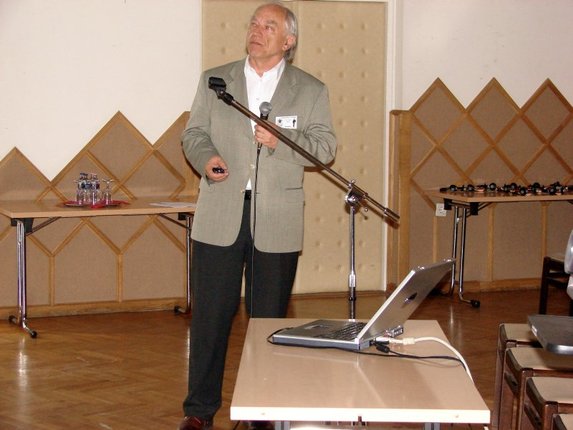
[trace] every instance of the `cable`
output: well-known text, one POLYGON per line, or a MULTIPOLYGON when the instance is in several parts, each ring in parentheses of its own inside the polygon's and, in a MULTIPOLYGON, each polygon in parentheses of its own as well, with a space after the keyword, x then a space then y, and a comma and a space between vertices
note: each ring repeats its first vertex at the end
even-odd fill
POLYGON ((250 303, 250 316, 253 316, 254 312, 254 302, 253 298, 254 294, 255 263, 255 238, 256 232, 257 200, 257 189, 258 179, 259 161, 261 149, 261 145, 257 145, 257 151, 255 165, 255 172, 254 183, 252 189, 252 193, 251 197, 253 200, 253 229, 252 233, 251 256, 251 269, 250 292, 250 297, 248 298, 250 303))
POLYGON ((287 347, 294 347, 310 349, 324 349, 322 350, 330 349, 362 355, 374 356, 384 358, 404 358, 418 360, 450 360, 461 364, 465 369, 473 383, 473 380, 469 370, 464 363, 464 361, 457 356, 437 355, 425 356, 421 356, 409 354, 404 354, 390 349, 389 344, 375 343, 377 350, 382 353, 363 350, 354 350, 333 346, 316 346, 293 344, 275 343, 272 338, 272 335, 283 330, 281 329, 267 337, 267 342, 273 345, 277 345, 287 347))
POLYGON ((466 362, 462 355, 453 347, 445 341, 439 338, 434 337, 406 338, 400 339, 385 337, 378 337, 374 340, 376 344, 393 344, 412 345, 419 342, 428 341, 433 341, 439 343, 447 348, 456 355, 457 359, 461 362, 466 372, 472 381, 473 383, 473 378, 466 362))
POLYGON ((441 339, 433 337, 407 338, 400 339, 385 337, 377 337, 373 343, 378 351, 384 354, 362 350, 351 350, 344 348, 333 346, 314 346, 294 344, 289 344, 275 343, 272 338, 276 334, 293 327, 285 327, 277 330, 269 335, 266 339, 268 343, 275 345, 294 347, 300 347, 314 349, 334 349, 358 354, 392 358, 393 357, 426 360, 435 359, 450 360, 458 362, 463 366, 471 381, 473 382, 473 378, 470 372, 469 367, 464 359, 458 351, 449 344, 441 339), (434 341, 439 343, 446 347, 455 354, 455 357, 444 355, 421 356, 401 353, 390 349, 389 344, 399 344, 410 345, 424 341, 434 341))

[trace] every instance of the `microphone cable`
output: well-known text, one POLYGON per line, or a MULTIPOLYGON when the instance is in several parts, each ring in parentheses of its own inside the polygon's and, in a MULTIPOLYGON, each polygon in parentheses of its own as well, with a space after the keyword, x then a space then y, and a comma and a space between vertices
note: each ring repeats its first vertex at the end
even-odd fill
POLYGON ((252 196, 253 216, 252 214, 253 222, 252 238, 251 249, 251 259, 250 263, 251 267, 250 292, 250 297, 248 298, 250 306, 250 316, 252 317, 254 313, 254 289, 255 267, 255 244, 257 220, 257 190, 258 178, 259 162, 261 149, 261 145, 257 143, 257 150, 255 164, 255 170, 254 183, 252 189, 252 196))
MULTIPOLYGON (((254 289, 255 267, 255 242, 256 234, 257 202, 257 197, 258 177, 260 154, 262 147, 261 143, 257 142, 257 148, 255 164, 255 170, 254 183, 252 189, 252 193, 251 197, 253 200, 252 204, 253 208, 253 225, 251 251, 251 263, 250 297, 248 298, 250 305, 251 313, 250 311, 251 317, 254 313, 254 289)), ((271 103, 267 102, 262 102, 259 107, 261 119, 267 121, 272 108, 271 103)))

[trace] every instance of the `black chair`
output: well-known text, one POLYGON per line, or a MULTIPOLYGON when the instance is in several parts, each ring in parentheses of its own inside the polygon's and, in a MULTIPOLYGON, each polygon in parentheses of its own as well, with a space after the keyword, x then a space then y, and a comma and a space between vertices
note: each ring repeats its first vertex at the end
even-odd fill
MULTIPOLYGON (((557 288, 566 290, 570 275, 565 272, 564 263, 564 258, 555 256, 551 257, 547 256, 543 260, 543 265, 541 279, 541 284, 539 300, 539 308, 538 310, 539 314, 547 314, 547 307, 549 290, 549 286, 553 286, 557 288)), ((570 300, 570 306, 569 315, 573 317, 573 300, 570 300)))

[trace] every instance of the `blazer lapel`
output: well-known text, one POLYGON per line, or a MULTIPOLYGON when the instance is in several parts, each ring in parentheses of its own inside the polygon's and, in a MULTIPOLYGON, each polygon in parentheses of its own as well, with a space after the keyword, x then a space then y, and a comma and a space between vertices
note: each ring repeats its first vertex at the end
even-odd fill
POLYGON ((279 113, 283 115, 286 114, 290 114, 285 109, 292 107, 294 104, 294 98, 296 95, 296 86, 297 84, 295 74, 292 73, 292 66, 288 63, 287 63, 284 70, 271 101, 273 108, 272 112, 275 116, 279 113))
MULTIPOLYGON (((246 88, 246 81, 244 73, 245 60, 235 62, 231 68, 225 80, 227 84, 227 92, 232 95, 235 101, 243 106, 248 107, 248 100, 246 88)), ((234 115, 236 115, 237 120, 236 124, 240 124, 240 133, 251 139, 253 134, 250 119, 248 118, 238 111, 235 111, 234 115)), ((235 108, 230 106, 231 109, 235 110, 235 108)))

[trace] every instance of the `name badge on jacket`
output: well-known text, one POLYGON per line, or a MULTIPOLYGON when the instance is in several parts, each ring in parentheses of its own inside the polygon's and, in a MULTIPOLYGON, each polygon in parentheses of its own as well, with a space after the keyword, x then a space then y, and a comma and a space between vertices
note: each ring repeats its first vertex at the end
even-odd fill
POLYGON ((293 116, 284 116, 276 117, 276 125, 277 125, 282 128, 287 129, 297 129, 297 116, 295 115, 293 116))

